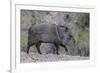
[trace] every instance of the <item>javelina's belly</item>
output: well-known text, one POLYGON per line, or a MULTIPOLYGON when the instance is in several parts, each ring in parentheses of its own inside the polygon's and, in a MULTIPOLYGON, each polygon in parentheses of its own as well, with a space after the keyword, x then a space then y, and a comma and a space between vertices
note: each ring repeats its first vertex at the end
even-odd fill
POLYGON ((41 38, 39 40, 43 42, 52 43, 57 41, 56 36, 57 35, 54 36, 46 34, 43 34, 39 36, 41 38))

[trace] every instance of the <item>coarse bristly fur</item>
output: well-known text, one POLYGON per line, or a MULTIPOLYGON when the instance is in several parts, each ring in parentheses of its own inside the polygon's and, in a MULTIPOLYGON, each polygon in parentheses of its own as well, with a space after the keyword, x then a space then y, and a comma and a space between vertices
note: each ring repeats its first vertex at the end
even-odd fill
POLYGON ((27 49, 27 53, 29 53, 29 48, 33 45, 35 45, 39 54, 42 54, 40 50, 40 47, 41 43, 50 43, 54 44, 56 48, 55 53, 58 54, 60 53, 58 53, 59 47, 60 46, 64 47, 66 52, 68 52, 68 50, 66 46, 67 44, 68 46, 68 42, 69 43, 72 38, 73 40, 73 36, 72 36, 70 32, 69 34, 69 30, 66 26, 53 24, 45 25, 47 24, 39 24, 35 25, 31 25, 31 26, 28 31, 28 38, 27 49))

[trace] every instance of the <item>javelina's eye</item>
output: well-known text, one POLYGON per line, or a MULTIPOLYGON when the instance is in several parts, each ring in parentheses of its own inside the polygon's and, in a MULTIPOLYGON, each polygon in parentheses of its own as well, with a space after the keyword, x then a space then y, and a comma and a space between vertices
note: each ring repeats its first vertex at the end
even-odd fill
POLYGON ((68 30, 68 27, 65 27, 65 32, 69 31, 68 30))

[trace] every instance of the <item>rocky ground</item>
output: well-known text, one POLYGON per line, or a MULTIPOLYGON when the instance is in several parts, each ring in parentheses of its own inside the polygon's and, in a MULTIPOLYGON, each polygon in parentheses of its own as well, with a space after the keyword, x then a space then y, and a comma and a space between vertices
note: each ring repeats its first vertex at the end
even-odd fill
POLYGON ((38 62, 46 62, 59 61, 63 61, 76 60, 88 60, 89 58, 90 57, 86 57, 74 56, 67 55, 59 54, 61 55, 49 54, 43 54, 41 55, 37 53, 34 53, 30 52, 29 56, 27 53, 23 52, 21 52, 21 54, 20 59, 21 63, 25 63, 38 62))

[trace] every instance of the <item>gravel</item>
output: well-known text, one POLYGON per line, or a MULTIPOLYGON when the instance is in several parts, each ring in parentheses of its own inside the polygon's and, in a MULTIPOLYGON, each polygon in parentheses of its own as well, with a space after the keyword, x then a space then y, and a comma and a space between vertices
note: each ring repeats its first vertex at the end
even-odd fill
POLYGON ((39 55, 41 54, 31 52, 28 54, 24 52, 21 52, 20 58, 20 62, 23 63, 29 63, 34 62, 32 63, 39 62, 46 62, 59 61, 64 61, 77 60, 87 60, 90 58, 88 57, 73 56, 61 54, 59 55, 53 54, 45 54, 39 55))

